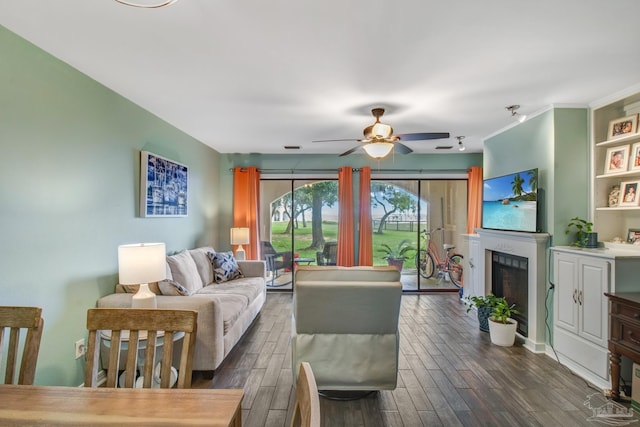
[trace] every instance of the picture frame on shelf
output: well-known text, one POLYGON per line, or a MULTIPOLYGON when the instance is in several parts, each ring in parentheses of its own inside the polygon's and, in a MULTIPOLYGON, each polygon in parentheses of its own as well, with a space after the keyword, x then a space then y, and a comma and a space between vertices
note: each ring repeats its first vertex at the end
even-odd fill
POLYGON ((629 144, 624 146, 619 146, 608 148, 605 160, 605 169, 604 167, 605 174, 610 174, 619 173, 627 171, 628 160, 629 154, 629 144))
POLYGON ((638 206, 640 197, 638 195, 638 191, 640 187, 640 181, 628 181, 620 183, 620 193, 619 206, 623 207, 625 206, 629 207, 638 206))
POLYGON ((146 151, 141 151, 140 182, 141 180, 140 195, 140 217, 186 217, 188 212, 188 167, 174 161, 146 151))
POLYGON ((634 228, 629 228, 628 231, 627 238, 627 243, 638 244, 639 241, 640 243, 640 229, 634 228))
POLYGON ((638 129, 638 114, 635 114, 616 119, 610 121, 608 131, 608 135, 607 139, 611 140, 637 133, 638 129))
POLYGON ((632 171, 640 171, 640 142, 633 144, 631 148, 631 152, 629 162, 629 170, 632 171))

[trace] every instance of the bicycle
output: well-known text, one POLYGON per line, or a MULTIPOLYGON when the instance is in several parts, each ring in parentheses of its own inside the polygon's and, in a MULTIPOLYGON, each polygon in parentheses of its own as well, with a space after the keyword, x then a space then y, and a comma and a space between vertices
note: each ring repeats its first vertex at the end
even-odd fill
POLYGON ((429 279, 433 276, 437 268, 438 272, 438 276, 448 275, 450 281, 461 290, 462 288, 463 267, 462 265, 463 255, 456 253, 452 253, 456 246, 444 243, 443 247, 445 254, 443 258, 440 257, 437 247, 431 238, 431 234, 435 232, 445 230, 441 227, 429 231, 425 229, 421 231, 427 242, 427 249, 422 249, 415 255, 415 265, 421 277, 429 279))

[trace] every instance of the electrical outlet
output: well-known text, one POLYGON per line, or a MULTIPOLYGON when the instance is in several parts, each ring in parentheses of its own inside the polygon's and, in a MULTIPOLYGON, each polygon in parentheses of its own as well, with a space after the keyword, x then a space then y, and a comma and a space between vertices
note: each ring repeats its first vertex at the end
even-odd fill
POLYGON ((77 359, 85 355, 86 350, 85 343, 85 339, 81 339, 75 342, 75 358, 77 359))

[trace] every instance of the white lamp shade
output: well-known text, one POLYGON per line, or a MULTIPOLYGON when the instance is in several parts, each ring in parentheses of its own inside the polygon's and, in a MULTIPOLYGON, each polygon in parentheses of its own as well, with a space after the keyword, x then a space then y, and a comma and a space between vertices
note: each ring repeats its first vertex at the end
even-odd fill
POLYGON ((374 143, 370 143, 363 146, 363 148, 369 156, 377 159, 382 158, 389 154, 393 148, 394 144, 393 143, 379 142, 374 143))
POLYGON ((250 242, 249 237, 249 228, 230 228, 230 241, 232 245, 238 245, 247 244, 250 242))
POLYGON ((166 251, 164 243, 142 243, 138 244, 121 245, 118 248, 119 282, 122 284, 146 284, 163 280, 166 278, 166 251))

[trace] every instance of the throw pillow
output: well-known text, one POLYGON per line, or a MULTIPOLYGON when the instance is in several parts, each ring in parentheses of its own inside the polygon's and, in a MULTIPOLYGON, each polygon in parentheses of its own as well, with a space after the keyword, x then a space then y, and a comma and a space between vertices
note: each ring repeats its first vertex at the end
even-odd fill
POLYGON ((238 278, 244 277, 232 253, 233 252, 225 252, 211 253, 210 251, 209 256, 211 260, 214 272, 214 279, 216 283, 221 283, 238 278))
POLYGON ((187 249, 177 254, 167 257, 167 262, 171 269, 173 280, 187 289, 192 294, 203 287, 202 281, 199 274, 195 262, 187 249))
POLYGON ((192 293, 183 286, 176 282, 172 280, 165 280, 157 283, 163 296, 188 296, 192 293))

